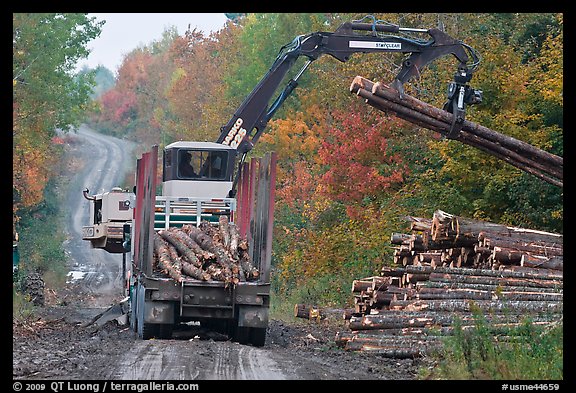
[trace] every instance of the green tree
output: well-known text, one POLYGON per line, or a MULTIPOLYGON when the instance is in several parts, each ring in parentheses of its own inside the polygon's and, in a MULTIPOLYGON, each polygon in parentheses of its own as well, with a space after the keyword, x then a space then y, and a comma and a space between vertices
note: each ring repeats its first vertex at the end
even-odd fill
POLYGON ((83 14, 29 13, 14 13, 13 18, 13 212, 17 221, 18 209, 36 205, 42 200, 43 190, 51 174, 51 166, 58 158, 51 141, 57 129, 67 130, 79 124, 87 104, 93 84, 93 74, 87 73, 76 77, 73 72, 78 60, 87 56, 89 52, 85 47, 88 42, 99 35, 103 22, 97 22, 83 14))
MULTIPOLYGON (((96 99, 109 90, 115 85, 115 78, 113 72, 104 66, 100 65, 94 69, 94 76, 95 86, 91 95, 90 95, 92 99, 96 99)), ((88 68, 83 68, 80 73, 85 73, 92 71, 88 68)))

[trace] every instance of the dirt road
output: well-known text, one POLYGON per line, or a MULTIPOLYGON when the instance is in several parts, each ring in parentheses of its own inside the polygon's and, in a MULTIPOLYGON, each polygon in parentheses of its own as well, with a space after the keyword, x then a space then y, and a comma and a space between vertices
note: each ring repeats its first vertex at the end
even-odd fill
POLYGON ((121 185, 126 175, 134 166, 132 153, 133 149, 133 143, 115 138, 98 134, 84 125, 79 127, 77 135, 80 143, 77 150, 70 152, 78 163, 81 169, 72 176, 66 198, 70 213, 67 217, 68 238, 65 247, 70 259, 70 281, 76 282, 90 295, 87 299, 93 307, 106 307, 118 300, 122 293, 122 254, 112 254, 100 249, 91 249, 87 241, 82 240, 82 226, 89 224, 89 203, 82 195, 82 190, 88 188, 90 194, 94 194, 104 192, 121 185))
POLYGON ((65 246, 70 258, 70 278, 64 288, 52 290, 46 306, 40 312, 41 318, 34 322, 13 327, 13 375, 14 379, 135 380, 356 380, 414 379, 419 366, 418 360, 393 360, 369 354, 345 352, 333 345, 334 333, 344 328, 335 321, 327 320, 317 323, 300 320, 286 321, 270 320, 265 346, 258 348, 232 342, 226 337, 203 329, 199 326, 183 326, 175 332, 171 340, 138 340, 129 328, 111 320, 102 326, 89 323, 94 317, 124 297, 121 285, 122 256, 91 248, 88 242, 81 240, 81 226, 88 221, 88 202, 82 196, 82 190, 87 186, 92 194, 104 191, 120 184, 125 175, 124 170, 133 168, 132 143, 97 134, 85 127, 80 127, 76 138, 78 142, 69 148, 69 159, 80 164, 80 169, 71 174, 72 179, 65 203, 70 214, 67 218, 69 233, 65 246))

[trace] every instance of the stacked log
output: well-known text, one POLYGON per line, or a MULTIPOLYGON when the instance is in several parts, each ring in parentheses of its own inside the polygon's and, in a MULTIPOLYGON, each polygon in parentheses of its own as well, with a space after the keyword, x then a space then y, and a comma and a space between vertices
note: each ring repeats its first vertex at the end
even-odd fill
POLYGON ((473 147, 504 161, 553 185, 563 187, 563 158, 537 148, 529 144, 470 121, 464 120, 460 131, 455 136, 451 135, 453 114, 430 105, 406 94, 401 95, 398 91, 380 82, 375 83, 358 75, 353 81, 350 87, 351 92, 364 99, 367 104, 387 113, 393 113, 398 117, 424 128, 429 129, 473 147))
POLYGON ((354 280, 352 286, 356 311, 348 319, 349 332, 339 332, 336 336, 336 344, 347 350, 369 351, 391 357, 412 357, 424 355, 441 343, 437 338, 453 334, 456 320, 460 321, 463 328, 472 329, 479 313, 489 321, 495 334, 507 334, 510 328, 529 318, 532 324, 544 326, 562 319, 563 303, 562 235, 553 233, 507 226, 459 217, 437 210, 430 219, 409 216, 411 233, 392 233, 390 242, 396 246, 393 255, 394 266, 382 266, 380 275, 354 280), (411 337, 399 340, 398 335, 411 337))
POLYGON ((259 276, 259 270, 252 264, 248 251, 248 244, 246 239, 240 239, 236 225, 229 222, 227 216, 221 216, 217 228, 205 220, 198 226, 185 225, 158 231, 154 233, 154 259, 153 268, 156 273, 164 274, 179 283, 185 280, 222 281, 229 285, 235 285, 240 282, 256 280, 259 276))

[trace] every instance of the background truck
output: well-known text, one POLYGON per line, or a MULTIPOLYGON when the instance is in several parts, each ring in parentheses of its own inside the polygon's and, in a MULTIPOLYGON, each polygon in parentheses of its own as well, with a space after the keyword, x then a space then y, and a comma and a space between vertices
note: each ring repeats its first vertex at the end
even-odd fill
POLYGON ((415 29, 380 23, 374 19, 371 24, 357 21, 343 23, 335 32, 318 32, 299 36, 281 48, 272 66, 224 126, 216 142, 174 142, 164 147, 162 158, 162 195, 156 195, 158 147, 154 147, 137 161, 135 186, 133 192, 117 189, 91 196, 86 189, 83 196, 91 201, 90 224, 83 228, 83 239, 90 241, 93 247, 124 255, 124 275, 129 302, 131 326, 140 338, 171 337, 173 328, 182 322, 196 321, 228 334, 235 340, 259 346, 264 345, 268 323, 270 284, 269 280, 273 221, 276 155, 272 153, 261 159, 245 160, 272 117, 298 84, 298 80, 312 62, 325 53, 344 63, 355 53, 401 52, 410 54, 402 63, 402 68, 392 84, 398 91, 403 92, 403 84, 419 74, 421 68, 440 56, 453 55, 459 62, 457 75, 450 88, 463 94, 450 94, 448 107, 460 116, 464 115, 464 105, 481 102, 481 92, 468 87, 468 83, 479 61, 473 49, 438 29, 415 29), (237 227, 240 236, 247 239, 251 261, 260 273, 257 280, 244 280, 232 284, 215 280, 201 280, 193 278, 176 279, 154 269, 159 256, 155 246, 156 234, 176 228, 198 227, 206 223, 217 227, 223 215, 229 224, 237 227), (273 96, 291 68, 302 55, 306 58, 305 64, 272 101, 273 96), (398 34, 429 34, 429 40, 411 38, 398 34), (453 101, 464 96, 476 99, 453 101))

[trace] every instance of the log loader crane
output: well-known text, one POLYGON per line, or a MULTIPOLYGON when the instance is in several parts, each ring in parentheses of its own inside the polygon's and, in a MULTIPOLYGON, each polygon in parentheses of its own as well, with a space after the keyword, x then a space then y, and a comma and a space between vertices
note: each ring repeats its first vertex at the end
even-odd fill
POLYGON ((91 202, 91 224, 83 228, 83 239, 90 241, 93 248, 103 248, 109 252, 129 254, 131 263, 125 269, 126 290, 130 299, 130 324, 140 338, 170 337, 172 328, 182 322, 194 321, 203 324, 222 327, 235 340, 259 346, 264 345, 268 320, 269 298, 269 273, 271 253, 271 229, 273 218, 274 158, 269 158, 267 167, 257 176, 248 176, 246 158, 266 128, 269 121, 297 86, 299 79, 312 63, 325 53, 344 63, 355 53, 408 53, 392 85, 402 93, 404 83, 419 75, 421 69, 439 57, 453 55, 459 62, 455 80, 451 85, 448 108, 462 118, 467 104, 480 103, 482 92, 471 88, 468 83, 479 62, 476 52, 463 42, 454 39, 439 29, 412 29, 372 20, 372 24, 361 20, 344 23, 333 32, 317 32, 299 36, 281 48, 271 67, 223 127, 216 142, 175 142, 163 147, 162 195, 155 195, 157 146, 138 160, 134 193, 117 188, 101 194, 91 195, 84 189, 84 197, 91 202), (188 224, 198 226, 205 221, 217 224, 221 215, 228 215, 230 224, 239 221, 249 230, 250 247, 261 276, 256 282, 241 282, 231 287, 218 282, 187 278, 178 283, 153 271, 153 233, 188 224), (306 58, 305 64, 272 101, 273 97, 289 71, 301 56, 306 58), (254 202, 245 191, 257 188, 246 180, 257 177, 267 181, 258 187, 255 207, 246 205, 254 202), (428 34, 428 40, 410 38, 401 34, 428 34), (193 164, 194 172, 185 173, 180 164, 193 164))

